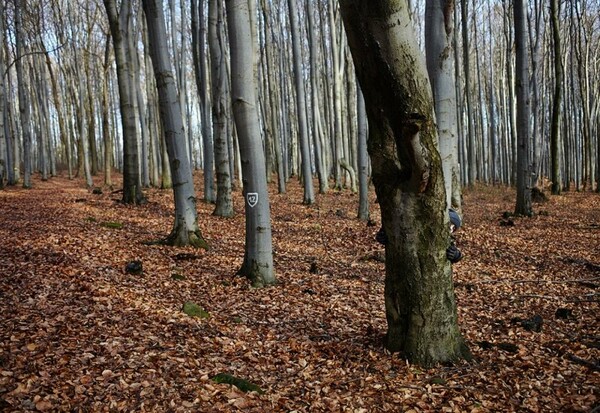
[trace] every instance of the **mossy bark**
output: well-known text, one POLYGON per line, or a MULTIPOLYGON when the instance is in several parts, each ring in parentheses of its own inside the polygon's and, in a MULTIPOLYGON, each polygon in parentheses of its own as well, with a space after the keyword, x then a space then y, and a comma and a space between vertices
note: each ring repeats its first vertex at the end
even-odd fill
POLYGON ((253 288, 262 288, 276 283, 276 281, 272 275, 273 269, 268 267, 268 263, 261 264, 255 260, 250 259, 246 256, 242 265, 236 275, 247 277, 250 281, 253 288))
POLYGON ((160 244, 172 246, 192 246, 196 248, 201 248, 207 250, 209 249, 209 244, 203 237, 200 230, 196 228, 192 230, 188 229, 183 220, 176 220, 175 224, 172 231, 166 238, 160 241, 160 244))
POLYGON ((368 150, 372 160, 373 180, 381 209, 383 225, 387 235, 386 258, 385 303, 388 326, 385 345, 391 351, 400 352, 413 363, 425 366, 471 357, 458 328, 451 266, 444 255, 450 239, 442 166, 437 143, 437 132, 434 121, 433 102, 424 60, 414 36, 406 1, 382 1, 375 8, 369 1, 341 0, 341 9, 360 84, 364 94, 369 122, 368 150))

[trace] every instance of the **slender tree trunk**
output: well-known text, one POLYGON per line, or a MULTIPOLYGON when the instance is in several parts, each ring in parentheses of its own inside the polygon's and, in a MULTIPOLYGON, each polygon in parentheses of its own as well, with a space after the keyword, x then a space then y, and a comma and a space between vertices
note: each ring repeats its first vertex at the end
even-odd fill
POLYGON ((192 53, 198 90, 198 95, 200 99, 200 104, 202 131, 204 183, 204 201, 212 203, 216 200, 213 187, 214 177, 213 173, 214 167, 214 155, 213 138, 211 107, 208 84, 209 76, 206 57, 206 39, 207 33, 206 20, 204 16, 205 0, 200 0, 199 7, 196 0, 192 0, 192 15, 191 19, 192 31, 192 53))
POLYGON ((175 210, 175 218, 172 232, 164 242, 169 245, 179 246, 190 245, 203 248, 209 248, 198 227, 196 201, 192 171, 188 154, 186 148, 186 138, 173 70, 172 71, 167 44, 167 37, 166 26, 164 18, 162 0, 143 0, 143 6, 147 22, 149 43, 159 97, 160 111, 169 158, 173 186, 175 210))
MULTIPOLYGON (((66 142, 66 137, 67 133, 65 123, 63 111, 63 103, 59 96, 59 89, 50 58, 49 53, 42 39, 41 40, 42 47, 44 51, 46 67, 48 71, 51 84, 51 88, 53 101, 59 128, 60 138, 60 142, 66 142)), ((70 164, 70 158, 66 161, 70 164)), ((72 179, 72 175, 69 175, 69 179, 72 179)), ((71 172, 70 168, 68 172, 71 172)))
POLYGON ((7 129, 7 115, 6 90, 5 73, 7 73, 6 60, 4 57, 4 20, 6 3, 3 3, 0 7, 0 189, 4 188, 6 178, 9 185, 12 184, 10 173, 13 166, 11 160, 11 146, 9 140, 7 129))
POLYGON ((516 82, 517 104, 517 138, 518 142, 517 157, 517 197, 515 209, 515 215, 532 216, 531 201, 531 171, 530 148, 531 136, 529 126, 530 106, 529 83, 529 75, 528 56, 526 44, 527 40, 526 27, 527 9, 525 0, 515 0, 514 5, 515 37, 516 63, 516 74, 515 78, 516 82))
POLYGON ((263 14, 264 25, 265 49, 264 53, 265 69, 268 75, 264 77, 269 89, 265 91, 271 113, 269 117, 270 122, 267 126, 269 139, 272 143, 274 154, 274 161, 277 169, 278 189, 278 193, 285 193, 286 189, 286 176, 284 170, 284 165, 281 147, 281 130, 279 129, 280 123, 278 121, 281 109, 280 101, 281 91, 278 86, 277 75, 275 72, 276 62, 276 56, 274 52, 275 44, 274 46, 275 33, 271 22, 272 16, 269 3, 265 0, 261 0, 261 7, 263 14))
MULTIPOLYGON (((135 94, 137 105, 137 115, 139 119, 139 123, 141 135, 141 142, 139 142, 140 155, 139 157, 140 163, 141 179, 142 187, 146 188, 150 187, 150 130, 147 112, 147 106, 145 103, 142 88, 142 70, 140 62, 142 60, 139 51, 132 61, 133 65, 135 94)), ((139 29, 146 49, 148 46, 148 40, 146 34, 147 30, 147 25, 143 17, 143 13, 140 13, 139 29)))
POLYGON ((453 186, 458 167, 457 161, 454 156, 456 151, 457 141, 456 97, 453 71, 454 67, 452 44, 452 38, 454 30, 454 0, 427 0, 426 5, 425 33, 427 57, 427 67, 432 87, 439 140, 440 153, 442 161, 446 194, 446 201, 447 207, 460 208, 460 204, 452 205, 453 186))
POLYGON ((110 32, 106 36, 106 41, 103 65, 101 112, 102 132, 102 139, 104 146, 104 185, 112 189, 112 171, 113 143, 110 131, 109 112, 109 87, 110 53, 110 32))
POLYGON ((22 17, 22 11, 25 3, 24 0, 15 0, 15 21, 16 43, 16 60, 15 64, 17 75, 17 80, 19 100, 19 108, 23 141, 23 161, 24 165, 23 184, 23 188, 31 188, 32 184, 31 180, 32 172, 32 140, 31 136, 30 103, 30 94, 27 89, 25 82, 23 70, 23 53, 24 37, 22 17))
POLYGON ((388 326, 385 346, 392 351, 399 351, 412 362, 426 366, 471 356, 459 332, 450 263, 446 258, 446 249, 449 243, 448 221, 441 161, 438 150, 433 103, 424 59, 419 50, 408 12, 407 1, 390 0, 374 3, 367 0, 340 0, 341 9, 358 76, 365 98, 369 124, 368 146, 373 168, 373 180, 381 209, 383 225, 389 240, 386 249, 385 303, 388 326))
POLYGON ((98 173, 98 152, 96 142, 96 129, 95 102, 97 98, 94 94, 92 83, 92 78, 93 68, 90 68, 91 63, 88 55, 83 60, 84 64, 85 84, 86 90, 85 95, 87 99, 85 103, 86 115, 88 121, 87 130, 87 134, 86 138, 89 151, 90 174, 94 176, 98 173))
POLYGON ((229 103, 226 94, 226 84, 227 72, 224 49, 225 49, 224 15, 223 0, 209 0, 208 40, 210 51, 210 56, 212 95, 212 120, 214 132, 214 152, 217 180, 217 195, 215 208, 213 215, 229 217, 234 215, 232 196, 232 183, 229 164, 228 141, 227 131, 228 127, 227 107, 229 103))
POLYGON ((295 0, 288 0, 288 4, 290 19, 293 50, 294 70, 294 74, 296 90, 296 104, 298 121, 302 163, 302 173, 304 184, 304 204, 312 204, 315 200, 313 183, 312 178, 312 170, 306 104, 304 85, 304 74, 302 60, 303 62, 300 41, 300 30, 298 26, 298 14, 297 5, 295 0))
POLYGON ((560 145, 560 132, 561 128, 560 124, 562 100, 562 85, 564 81, 562 61, 559 22, 558 18, 560 11, 558 0, 551 0, 550 8, 551 10, 551 20, 554 50, 554 56, 553 60, 555 73, 554 84, 554 89, 551 124, 551 179, 552 183, 551 192, 555 195, 559 195, 562 189, 560 157, 559 151, 560 145))
POLYGON ((470 88, 471 79, 470 66, 469 44, 468 27, 469 22, 468 9, 468 0, 461 0, 462 26, 463 54, 463 60, 465 88, 465 101, 467 112, 467 165, 468 171, 467 175, 468 179, 468 186, 474 185, 477 178, 476 173, 476 158, 475 145, 474 116, 472 106, 470 88))
POLYGON ((358 218, 365 221, 369 219, 370 215, 368 196, 368 183, 369 171, 367 145, 367 137, 368 127, 367 116, 364 99, 361 89, 358 86, 357 95, 357 107, 358 129, 358 146, 357 150, 358 154, 358 170, 359 192, 359 197, 358 218))
POLYGON ((505 121, 508 126, 505 149, 507 151, 506 162, 506 168, 508 175, 506 182, 512 185, 516 182, 517 164, 517 146, 518 136, 515 103, 515 82, 513 72, 512 56, 513 44, 511 33, 511 23, 509 9, 507 5, 508 1, 503 1, 504 10, 503 17, 504 30, 506 43, 506 87, 508 91, 506 98, 506 107, 508 107, 508 111, 506 115, 505 121))
POLYGON ((333 116, 333 163, 335 183, 335 189, 342 189, 342 184, 343 176, 342 176, 340 160, 344 157, 343 146, 342 107, 341 98, 342 92, 341 88, 342 66, 339 55, 340 53, 340 47, 337 36, 338 28, 335 17, 337 9, 337 2, 328 2, 330 30, 332 74, 332 79, 331 81, 333 89, 332 93, 333 109, 332 118, 333 116))
POLYGON ((322 194, 326 193, 329 185, 328 180, 328 175, 323 158, 324 156, 322 146, 323 136, 320 104, 321 90, 319 80, 319 65, 318 42, 315 38, 317 34, 314 21, 314 13, 315 3, 311 0, 306 0, 306 9, 308 26, 310 60, 311 101, 311 111, 313 130, 313 144, 315 151, 315 164, 319 181, 319 192, 322 194))
POLYGON ((255 9, 249 10, 248 0, 226 0, 227 19, 231 49, 231 69, 233 110, 239 141, 243 180, 243 192, 245 200, 246 232, 244 261, 239 273, 249 278, 255 287, 260 287, 275 283, 275 277, 273 262, 271 229, 269 205, 263 149, 260 140, 260 131, 258 115, 256 108, 255 48, 252 33, 250 14, 255 13, 255 9))
POLYGON ((117 13, 115 0, 103 0, 108 15, 117 66, 117 76, 119 88, 119 97, 121 113, 121 120, 123 135, 123 196, 122 201, 127 204, 139 204, 145 201, 141 188, 138 152, 138 140, 134 99, 131 82, 131 67, 130 63, 131 53, 128 53, 129 23, 131 16, 131 3, 125 0, 121 4, 120 11, 117 13))

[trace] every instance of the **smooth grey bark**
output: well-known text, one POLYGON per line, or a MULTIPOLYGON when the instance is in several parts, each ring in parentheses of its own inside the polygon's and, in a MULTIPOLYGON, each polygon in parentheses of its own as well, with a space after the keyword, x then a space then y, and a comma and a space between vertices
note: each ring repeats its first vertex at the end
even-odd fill
MULTIPOLYGON (((146 54, 144 57, 145 75, 146 79, 145 86, 147 102, 150 161, 150 174, 151 184, 155 187, 162 187, 161 185, 166 183, 167 180, 170 181, 170 169, 168 161, 168 156, 165 152, 163 160, 161 141, 164 140, 160 123, 160 115, 159 115, 157 90, 154 72, 150 55, 146 54)), ((144 43, 148 44, 147 28, 145 34, 144 43)), ((167 188, 171 188, 172 185, 168 184, 167 188)))
POLYGON ((412 362, 425 366, 471 357, 459 331, 451 267, 446 257, 446 249, 449 244, 448 217, 444 194, 444 183, 441 161, 438 150, 432 97, 424 60, 417 43, 409 16, 407 1, 394 0, 374 2, 366 0, 340 0, 341 10, 358 77, 365 99, 369 123, 368 149, 371 157, 374 183, 381 210, 383 225, 388 237, 386 249, 385 305, 388 327, 385 342, 389 351, 400 352, 412 362))
MULTIPOLYGON (((81 59, 76 59, 77 70, 81 70, 83 82, 82 87, 85 87, 85 107, 87 123, 85 140, 87 140, 89 171, 93 177, 98 173, 98 152, 96 140, 96 120, 95 105, 98 100, 94 93, 92 81, 99 76, 95 72, 96 66, 92 60, 89 53, 84 52, 79 55, 81 59)), ((84 25, 85 29, 81 31, 82 35, 83 50, 88 51, 93 50, 93 42, 95 38, 92 34, 92 28, 95 24, 96 14, 96 8, 85 8, 84 15, 80 17, 78 13, 73 10, 72 4, 69 4, 68 9, 69 11, 70 23, 74 28, 76 19, 84 25), (77 13, 78 17, 74 17, 77 13)), ((74 53, 78 53, 75 49, 74 53)))
POLYGON ((454 197, 453 205, 453 183, 458 182, 455 178, 458 168, 457 161, 454 156, 457 149, 457 130, 456 103, 453 53, 452 46, 452 38, 454 30, 454 0, 427 0, 426 5, 425 34, 427 67, 433 94, 440 152, 444 177, 446 196, 446 203, 448 208, 453 207, 460 210, 460 197, 454 197))
POLYGON ((550 0, 550 6, 551 14, 550 16, 553 40, 554 85, 552 113, 551 116, 550 144, 551 164, 551 172, 550 179, 552 182, 551 189, 551 193, 558 196, 562 190, 560 154, 559 151, 560 145, 560 124, 562 101, 562 87, 564 80, 562 61, 560 32, 558 16, 560 8, 558 0, 550 0))
POLYGON ((509 184, 514 184, 517 180, 516 175, 518 167, 517 164, 517 145, 518 137, 515 102, 515 83, 513 71, 512 57, 513 43, 511 36, 511 23, 510 14, 508 10, 508 2, 504 1, 502 3, 504 9, 503 18, 504 32, 506 44, 506 87, 508 93, 505 99, 505 105, 508 109, 504 121, 507 126, 506 131, 506 138, 507 144, 503 146, 506 153, 506 169, 507 177, 505 181, 509 184))
MULTIPOLYGON (((52 99, 54 103, 54 107, 59 128, 59 138, 61 142, 66 142, 66 133, 67 135, 63 111, 63 103, 60 98, 59 93, 59 89, 48 50, 45 45, 42 36, 40 39, 40 43, 44 51, 46 68, 47 68, 51 86, 52 99)), ((72 179, 72 172, 70 155, 70 151, 67 151, 67 160, 69 179, 72 179)))
MULTIPOLYGON (((77 47, 73 47, 73 55, 75 62, 81 62, 81 64, 75 64, 73 68, 74 79, 73 92, 73 103, 76 104, 79 112, 78 119, 78 133, 80 149, 79 157, 79 161, 81 165, 81 172, 83 172, 87 187, 90 188, 94 185, 91 172, 89 137, 89 131, 94 128, 93 123, 95 121, 89 119, 92 115, 87 104, 88 101, 87 96, 88 91, 83 74, 87 65, 86 60, 82 57, 81 52, 77 47)), ((67 6, 67 12, 69 24, 76 25, 78 21, 70 2, 67 6)))
POLYGON ((465 102, 467 114, 467 165, 462 165, 467 167, 467 172, 466 176, 468 180, 467 184, 470 186, 474 185, 476 180, 476 164, 474 124, 474 117, 471 99, 470 86, 471 79, 470 66, 469 45, 468 26, 469 22, 468 17, 468 0, 461 0, 462 28, 463 54, 463 58, 465 98, 465 102))
MULTIPOLYGON (((86 101, 84 102, 86 111, 86 116, 88 120, 86 137, 87 143, 87 147, 89 148, 88 159, 90 171, 90 175, 96 175, 98 171, 98 154, 96 142, 96 125, 95 102, 98 100, 94 94, 92 83, 92 75, 93 69, 89 67, 91 63, 88 55, 83 59, 84 65, 84 73, 85 85, 83 85, 86 89, 85 93, 86 101)), ((88 50, 92 48, 89 46, 88 50)))
POLYGON ((107 12, 113 43, 117 68, 117 75, 121 116, 121 122, 123 137, 123 196, 122 201, 127 204, 140 204, 145 201, 141 187, 138 152, 138 140, 134 96, 132 92, 131 77, 131 60, 133 51, 128 51, 129 47, 128 43, 131 17, 131 2, 124 0, 121 5, 118 13, 115 0, 103 0, 107 12))
POLYGON ((314 15, 315 3, 311 0, 306 0, 306 9, 308 26, 309 46, 310 77, 311 93, 311 110, 313 133, 313 143, 315 154, 315 163, 319 184, 319 193, 323 194, 327 192, 329 186, 328 175, 325 165, 323 150, 323 133, 321 108, 319 100, 322 94, 319 79, 319 58, 317 34, 314 19, 314 15))
POLYGON ((32 160, 31 116, 30 97, 28 87, 25 83, 23 65, 23 57, 24 37, 22 17, 22 12, 24 5, 24 0, 15 0, 15 26, 16 58, 15 64, 17 75, 17 82, 19 101, 19 107, 23 148, 23 188, 31 188, 32 184, 31 179, 33 167, 32 160))
POLYGON ((50 127, 50 123, 48 117, 49 110, 48 105, 49 96, 47 90, 47 83, 44 74, 44 68, 41 59, 36 59, 33 64, 31 69, 33 80, 35 84, 34 88, 37 101, 34 98, 34 107, 37 108, 33 117, 36 131, 37 139, 38 158, 37 163, 42 181, 48 181, 50 174, 50 146, 49 141, 51 132, 50 127))
POLYGON ((101 116, 101 124, 102 138, 104 150, 104 185, 110 188, 113 186, 112 180, 113 152, 113 141, 110 130, 109 107, 109 84, 110 62, 110 31, 106 36, 105 50, 102 71, 103 76, 102 79, 101 116))
POLYGON ((533 188, 538 186, 539 169, 543 134, 542 129, 543 124, 542 119, 543 114, 541 114, 539 109, 540 105, 540 68, 541 46, 545 33, 542 31, 543 9, 540 5, 540 0, 533 0, 532 8, 532 12, 528 14, 527 23, 529 43, 529 47, 531 51, 531 57, 530 61, 531 65, 529 86, 530 84, 530 113, 532 126, 531 131, 530 153, 531 159, 532 184, 533 188))
MULTIPOLYGON (((6 112, 7 116, 6 123, 8 142, 12 149, 11 153, 13 158, 13 185, 16 185, 21 179, 21 171, 19 166, 22 160, 21 151, 22 147, 22 143, 17 137, 18 129, 16 112, 19 109, 15 107, 17 103, 7 99, 6 102, 6 112)), ((6 78, 7 82, 7 95, 14 96, 14 87, 11 81, 11 77, 10 76, 6 78)))
POLYGON ((200 99, 200 105, 202 132, 203 163, 204 177, 204 202, 214 203, 216 199, 213 186, 214 178, 214 149, 211 108, 209 85, 209 71, 206 58, 207 26, 204 11, 206 2, 204 0, 200 0, 200 5, 196 0, 192 0, 191 5, 192 51, 198 95, 200 99))
POLYGON ((171 65, 167 43, 166 25, 164 20, 162 0, 143 0, 142 2, 147 23, 149 46, 158 92, 160 112, 169 159, 169 163, 172 177, 175 209, 175 218, 173 228, 170 234, 163 242, 169 245, 179 246, 190 245, 203 248, 208 248, 208 244, 204 239, 198 227, 196 200, 192 171, 188 154, 186 148, 186 138, 180 103, 178 97, 174 74, 171 65))
POLYGON ((255 49, 250 22, 250 13, 255 13, 256 9, 250 10, 247 0, 226 0, 226 9, 231 55, 231 78, 233 111, 239 142, 242 167, 243 193, 245 201, 246 231, 244 260, 238 274, 248 277, 256 288, 276 283, 273 264, 272 243, 269 203, 269 197, 267 188, 264 155, 260 138, 260 127, 256 106, 255 49))
POLYGON ((222 0, 209 0, 208 31, 208 41, 210 52, 210 70, 212 90, 212 119, 214 142, 214 154, 217 179, 217 189, 216 204, 212 215, 230 217, 234 215, 232 195, 232 183, 229 164, 228 139, 227 135, 229 119, 227 115, 227 109, 229 102, 226 93, 227 70, 224 51, 226 42, 224 28, 224 9, 222 0))
POLYGON ((3 3, 0 7, 0 189, 4 188, 5 180, 10 184, 12 184, 9 177, 10 169, 14 167, 10 161, 11 155, 11 149, 8 138, 7 123, 6 86, 5 77, 7 72, 6 63, 4 56, 4 20, 6 3, 3 3))
POLYGON ((571 3, 571 7, 575 9, 576 19, 579 24, 576 25, 577 30, 576 37, 577 39, 574 45, 577 64, 579 105, 580 110, 582 115, 580 121, 581 125, 580 129, 582 137, 582 181, 584 188, 593 190, 595 176, 595 163, 593 159, 594 151, 592 141, 592 111, 591 107, 592 101, 590 83, 590 72, 593 72, 590 60, 590 35, 589 31, 594 30, 587 28, 584 22, 584 16, 588 7, 586 3, 579 4, 575 3, 571 3))
POLYGON ((268 154, 273 157, 277 171, 278 193, 285 193, 286 189, 286 178, 284 170, 284 165, 281 147, 281 132, 279 118, 281 110, 280 100, 281 92, 275 71, 277 54, 274 53, 276 35, 273 28, 272 19, 269 2, 265 0, 261 0, 261 8, 263 13, 264 29, 264 60, 265 71, 268 75, 263 76, 267 86, 264 91, 270 113, 268 117, 269 122, 266 126, 267 132, 267 144, 272 143, 274 154, 268 154))
POLYGON ((531 198, 532 170, 531 171, 530 148, 531 137, 529 125, 530 119, 529 68, 529 57, 527 51, 527 35, 526 27, 527 9, 525 0, 514 0, 515 43, 516 59, 516 71, 515 75, 517 102, 517 139, 518 143, 517 152, 517 191, 515 211, 515 215, 532 216, 531 198))
MULTIPOLYGON (((158 98, 156 98, 156 82, 146 81, 146 93, 149 104, 148 105, 148 121, 150 134, 151 174, 151 184, 155 187, 161 187, 161 173, 162 165, 161 146, 160 141, 162 138, 160 131, 158 110, 155 103, 157 102, 158 98)), ((154 78, 151 59, 149 56, 146 56, 146 77, 154 78)), ((163 172, 170 174, 167 161, 167 169, 163 172)))
MULTIPOLYGON (((73 147, 72 143, 73 139, 71 132, 69 119, 68 115, 72 109, 68 99, 65 95, 70 86, 65 85, 66 79, 62 82, 57 81, 61 72, 59 71, 55 76, 47 49, 44 45, 43 48, 46 52, 46 64, 51 77, 53 95, 59 124, 60 140, 63 145, 63 151, 64 156, 63 160, 67 167, 68 179, 74 179, 73 162, 73 147), (62 95, 62 102, 58 97, 62 95)), ((58 4, 52 2, 52 8, 53 16, 57 21, 57 35, 58 39, 61 44, 66 44, 66 37, 64 32, 67 25, 63 22, 62 17, 63 13, 58 4)))
POLYGON ((340 47, 337 36, 338 28, 335 17, 337 8, 337 2, 328 2, 328 11, 330 27, 330 31, 332 75, 332 105, 333 131, 332 135, 333 139, 333 162, 335 185, 335 189, 342 189, 342 176, 340 160, 344 157, 343 146, 342 104, 341 99, 342 92, 341 88, 342 82, 342 65, 340 57, 340 47))
MULTIPOLYGON (((142 59, 141 52, 137 52, 132 60, 132 65, 134 76, 134 83, 137 113, 141 135, 141 140, 139 143, 139 157, 142 187, 146 188, 150 187, 150 152, 150 134, 147 111, 147 106, 144 101, 141 76, 141 66, 140 62, 142 59)), ((140 12, 139 29, 143 40, 146 36, 147 28, 143 17, 140 12)), ((146 48, 148 43, 146 42, 144 47, 146 48)))
POLYGON ((311 157, 305 93, 304 87, 304 69, 303 71, 301 44, 297 5, 295 0, 287 0, 290 18, 292 44, 293 52, 293 64, 295 84, 296 101, 301 157, 301 164, 304 193, 303 204, 311 204, 315 202, 314 187, 313 188, 311 157))
POLYGON ((364 99, 361 89, 357 86, 357 110, 358 132, 358 143, 357 147, 358 157, 358 185, 359 193, 358 214, 358 218, 365 221, 369 219, 370 215, 369 206, 368 193, 369 186, 368 182, 369 174, 369 170, 367 146, 367 137, 368 127, 367 116, 364 99))

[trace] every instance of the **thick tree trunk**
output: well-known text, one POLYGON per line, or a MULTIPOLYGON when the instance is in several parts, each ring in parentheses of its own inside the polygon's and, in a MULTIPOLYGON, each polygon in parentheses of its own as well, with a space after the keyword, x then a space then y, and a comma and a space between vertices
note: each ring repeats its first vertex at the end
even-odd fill
POLYGON ((260 138, 260 128, 257 110, 255 93, 256 87, 254 46, 249 15, 257 10, 249 10, 248 0, 226 0, 227 19, 231 49, 231 69, 233 110, 239 141, 243 180, 243 192, 245 200, 246 232, 244 261, 239 273, 249 278, 255 287, 260 287, 275 283, 275 275, 273 265, 271 227, 264 155, 260 138))
POLYGON ((388 326, 386 345, 389 350, 401 352, 412 362, 426 366, 470 356, 458 328, 451 266, 445 255, 449 242, 449 225, 444 193, 444 182, 440 156, 438 150, 432 98, 424 60, 418 48, 409 15, 407 1, 380 1, 375 4, 366 0, 341 0, 340 5, 358 76, 365 98, 369 122, 368 146, 373 168, 373 180, 380 205, 384 227, 389 239, 386 249, 385 303, 388 326))

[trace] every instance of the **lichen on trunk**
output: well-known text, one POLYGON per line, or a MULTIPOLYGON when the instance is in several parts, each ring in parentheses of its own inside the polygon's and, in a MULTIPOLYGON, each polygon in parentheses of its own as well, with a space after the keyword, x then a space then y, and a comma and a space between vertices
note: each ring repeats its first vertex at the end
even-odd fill
POLYGON ((252 287, 257 288, 262 288, 276 283, 273 279, 272 274, 272 269, 267 268, 263 265, 261 265, 255 260, 249 260, 246 256, 240 268, 237 273, 238 276, 242 276, 247 278, 250 280, 252 287))
POLYGON ((368 150, 372 163, 372 175, 382 215, 382 223, 388 239, 386 250, 385 306, 388 326, 385 344, 389 350, 402 353, 411 362, 425 366, 462 359, 470 359, 470 354, 459 331, 451 267, 445 255, 450 239, 443 174, 434 121, 433 102, 424 60, 414 36, 406 1, 390 1, 377 2, 377 7, 365 0, 340 0, 342 14, 359 81, 364 94, 369 122, 368 150))
POLYGON ((182 246, 190 246, 207 250, 209 249, 209 244, 203 237, 199 229, 192 230, 188 229, 183 219, 177 219, 170 234, 165 238, 159 241, 159 244, 179 247, 182 246))

